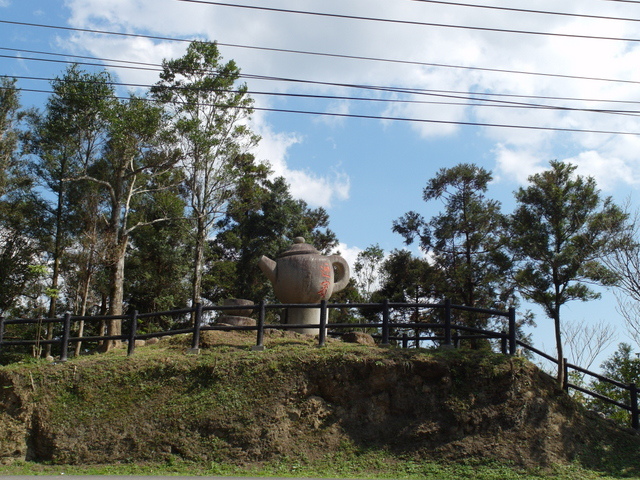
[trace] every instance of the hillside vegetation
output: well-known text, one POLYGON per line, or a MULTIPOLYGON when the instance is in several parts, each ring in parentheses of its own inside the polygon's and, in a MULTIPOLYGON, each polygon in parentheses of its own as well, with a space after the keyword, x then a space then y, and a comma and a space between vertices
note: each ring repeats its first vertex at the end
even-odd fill
POLYGON ((254 335, 241 333, 205 332, 200 355, 186 355, 188 339, 177 337, 137 349, 134 356, 126 357, 124 349, 107 354, 87 355, 61 364, 38 362, 11 363, 0 368, 0 461, 6 465, 28 462, 75 465, 190 462, 202 466, 233 464, 252 467, 277 462, 302 465, 378 452, 388 462, 495 462, 528 469, 544 469, 570 464, 616 476, 640 477, 640 436, 589 413, 556 386, 554 380, 525 359, 486 352, 458 350, 408 350, 362 346, 335 341, 320 349, 310 337, 293 334, 274 333, 266 337, 266 351, 251 351, 254 335))

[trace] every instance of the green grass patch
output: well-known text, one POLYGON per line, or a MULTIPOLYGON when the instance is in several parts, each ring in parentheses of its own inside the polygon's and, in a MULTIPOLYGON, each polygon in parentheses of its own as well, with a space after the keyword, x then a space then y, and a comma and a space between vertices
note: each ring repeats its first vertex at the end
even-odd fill
MULTIPOLYGON (((61 364, 25 359, 0 367, 7 389, 16 392, 38 412, 42 431, 49 436, 51 456, 36 463, 17 460, 0 468, 0 475, 161 475, 292 477, 391 479, 558 479, 563 480, 633 478, 640 470, 635 436, 620 442, 593 446, 585 432, 570 437, 584 443, 580 464, 533 469, 483 458, 485 444, 458 455, 453 446, 449 457, 465 458, 456 462, 438 461, 429 435, 450 435, 438 422, 447 417, 458 430, 442 441, 452 445, 465 434, 473 435, 505 417, 522 414, 518 398, 526 398, 542 412, 572 401, 561 391, 541 385, 538 372, 525 359, 469 350, 375 348, 333 341, 321 349, 309 337, 266 336, 266 351, 252 351, 253 335, 220 335, 207 337, 209 344, 199 355, 184 355, 190 343, 183 338, 167 339, 155 345, 137 349, 134 357, 126 357, 126 349, 75 358, 61 364), (380 436, 360 437, 360 428, 381 421, 380 436), (410 432, 385 444, 380 438, 403 431, 410 432), (509 404, 512 411, 501 410, 509 404), (422 450, 414 449, 422 441, 422 450)), ((511 451, 522 446, 506 442, 502 451, 511 451)))
POLYGON ((304 462, 297 459, 284 460, 251 466, 241 466, 216 462, 202 463, 186 462, 178 459, 159 464, 150 463, 138 464, 92 465, 50 465, 26 462, 20 462, 10 466, 0 466, 0 475, 67 475, 168 476, 238 476, 273 477, 328 478, 419 480, 460 480, 464 479, 487 480, 617 480, 634 477, 610 476, 576 466, 556 466, 543 470, 527 470, 490 461, 480 460, 451 464, 405 460, 387 456, 381 452, 373 451, 350 456, 340 455, 328 455, 323 459, 313 462, 304 462))

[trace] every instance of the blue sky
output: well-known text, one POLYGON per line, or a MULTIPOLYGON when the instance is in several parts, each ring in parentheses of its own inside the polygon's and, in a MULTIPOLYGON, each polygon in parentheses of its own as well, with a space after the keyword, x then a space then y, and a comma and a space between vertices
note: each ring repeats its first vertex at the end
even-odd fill
MULTIPOLYGON (((502 201, 506 213, 513 207, 513 191, 525 184, 528 176, 545 168, 550 159, 568 160, 578 165, 580 174, 594 176, 605 195, 637 204, 636 186, 640 180, 640 136, 581 132, 575 130, 640 133, 638 116, 584 111, 589 110, 639 110, 640 95, 640 22, 612 18, 640 19, 640 5, 604 0, 501 2, 497 0, 466 0, 462 3, 569 14, 565 15, 472 7, 421 0, 325 0, 236 0, 229 6, 177 0, 0 0, 0 21, 18 22, 186 39, 216 40, 225 59, 235 59, 244 74, 298 80, 294 82, 247 79, 250 91, 328 95, 334 99, 311 99, 253 94, 257 107, 419 120, 405 121, 256 111, 252 127, 263 139, 255 154, 289 180, 293 194, 313 205, 327 208, 332 226, 341 242, 340 250, 352 263, 359 251, 376 242, 387 251, 403 247, 401 237, 391 232, 391 222, 412 209, 428 217, 440 208, 421 201, 422 187, 440 168, 471 161, 493 172, 494 178, 489 195, 502 201), (566 110, 482 105, 468 98, 470 93, 502 101, 561 107, 566 110), (334 84, 429 90, 431 95, 348 88, 334 84), (370 60, 277 52, 245 47, 261 47, 366 58, 370 60), (290 10, 335 14, 341 17, 239 8, 238 4, 290 10), (386 102, 345 100, 345 96, 365 97, 386 102), (485 126, 498 124, 537 127, 520 129, 485 126), (379 18, 395 22, 366 20, 353 17, 379 18), (433 91, 448 91, 447 96, 434 96, 433 91), (514 31, 543 32, 547 35, 525 34, 514 31), (402 99, 433 103, 401 103, 402 99)), ((179 58, 187 47, 185 42, 109 35, 4 23, 0 27, 0 73, 17 77, 23 89, 48 89, 48 82, 23 77, 51 78, 62 73, 66 64, 32 60, 36 58, 71 59, 25 52, 29 50, 159 64, 163 58, 179 58)), ((627 336, 613 296, 606 291, 602 301, 571 305, 564 310, 564 318, 576 321, 607 321, 617 325, 620 342, 627 336)), ((157 78, 157 71, 110 68, 125 84, 153 84, 157 78)), ((551 322, 540 315, 534 337, 536 344, 552 352, 551 322)), ((47 95, 23 92, 24 106, 42 105, 47 95)))

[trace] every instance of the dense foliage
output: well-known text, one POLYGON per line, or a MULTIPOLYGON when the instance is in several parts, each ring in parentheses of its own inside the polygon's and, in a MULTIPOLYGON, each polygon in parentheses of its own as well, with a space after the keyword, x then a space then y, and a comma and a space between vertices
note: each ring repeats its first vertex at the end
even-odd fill
MULTIPOLYGON (((160 311, 189 306, 195 302, 218 303, 227 298, 275 301, 271 286, 256 266, 261 254, 275 258, 299 235, 323 253, 337 253, 338 238, 329 228, 329 213, 292 197, 286 179, 277 177, 250 153, 260 139, 248 127, 253 104, 245 85, 239 84, 240 70, 233 61, 224 62, 215 44, 194 41, 182 58, 165 61, 159 79, 147 96, 121 96, 107 71, 84 71, 74 64, 52 83, 52 92, 42 110, 21 110, 16 82, 3 77, 0 83, 0 316, 56 317, 66 310, 76 315, 160 311)), ((405 249, 385 253, 377 243, 363 250, 352 267, 352 282, 331 299, 341 303, 393 302, 442 303, 445 299, 459 305, 504 310, 525 298, 543 306, 558 328, 560 306, 571 300, 587 300, 595 296, 585 282, 613 285, 615 278, 601 261, 624 230, 625 214, 608 199, 601 197, 593 179, 576 176, 574 165, 551 161, 550 169, 530 178, 530 185, 516 192, 517 209, 511 216, 502 212, 500 203, 488 197, 492 173, 469 162, 439 170, 422 191, 425 203, 441 203, 441 211, 429 219, 412 210, 394 222, 391 228, 409 244, 417 242, 421 256, 405 249)), ((381 319, 377 308, 343 308, 331 318, 341 322, 381 319)), ((499 328, 502 320, 465 311, 456 320, 472 328, 499 328)), ((394 312, 395 320, 420 324, 439 320, 431 309, 394 312)), ((163 325, 140 325, 144 331, 170 327, 176 320, 168 317, 163 325)), ((108 322, 108 332, 119 333, 119 322, 108 322)), ((529 320, 528 315, 519 315, 519 328, 529 320)))
MULTIPOLYGON (((542 307, 549 318, 553 321, 556 340, 557 358, 564 359, 560 313, 561 307, 572 300, 587 301, 598 297, 598 293, 590 288, 589 284, 614 285, 617 278, 601 261, 617 246, 617 240, 625 234, 626 214, 608 198, 602 198, 593 178, 575 175, 575 166, 553 160, 550 169, 529 178, 530 185, 516 192, 517 207, 510 220, 510 246, 515 255, 517 265, 515 280, 522 295, 542 307)), ((558 367, 558 382, 563 383, 563 369, 558 367)))
MULTIPOLYGON (((632 353, 632 347, 625 343, 621 343, 618 347, 617 351, 601 364, 603 376, 626 385, 633 384, 640 385, 640 358, 632 353)), ((594 398, 590 398, 588 404, 589 408, 602 414, 605 416, 614 420, 624 427, 630 424, 630 413, 608 402, 594 398)), ((593 380, 590 385, 590 389, 604 396, 628 406, 631 406, 631 400, 630 391, 616 386, 611 383, 598 380, 593 380)))

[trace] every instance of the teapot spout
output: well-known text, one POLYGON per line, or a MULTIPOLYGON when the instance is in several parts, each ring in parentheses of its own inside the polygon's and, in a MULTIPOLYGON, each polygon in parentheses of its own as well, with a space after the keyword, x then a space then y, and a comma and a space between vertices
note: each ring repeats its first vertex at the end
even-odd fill
POLYGON ((272 284, 276 284, 276 276, 275 272, 276 266, 276 262, 266 256, 262 256, 258 262, 258 266, 265 275, 271 282, 272 284))

